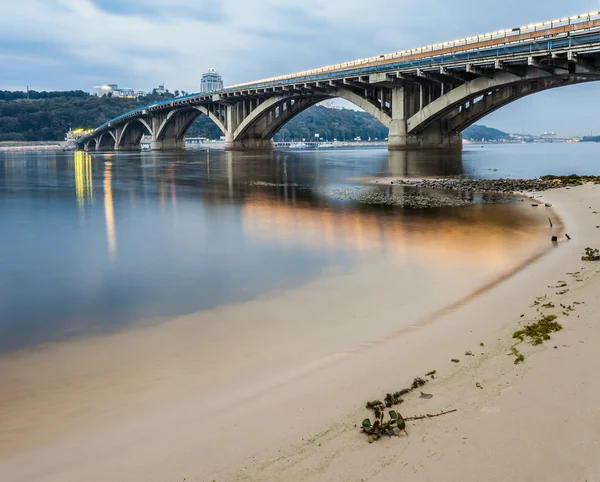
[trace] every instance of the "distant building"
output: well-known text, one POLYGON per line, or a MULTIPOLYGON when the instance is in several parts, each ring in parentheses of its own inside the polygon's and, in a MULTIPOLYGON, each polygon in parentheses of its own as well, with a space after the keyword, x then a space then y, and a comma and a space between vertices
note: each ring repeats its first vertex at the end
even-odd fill
POLYGON ((94 90, 97 96, 101 97, 105 96, 109 96, 125 98, 135 98, 134 90, 127 88, 119 89, 117 84, 105 84, 103 85, 94 87, 94 90))
POLYGON ((221 76, 217 73, 215 69, 210 69, 202 75, 201 86, 200 93, 210 92, 223 89, 223 81, 221 76))
POLYGON ((118 86, 115 84, 105 84, 103 85, 94 87, 94 90, 97 96, 101 97, 105 95, 111 94, 115 91, 118 90, 118 86))
POLYGON ((168 89, 165 89, 164 84, 165 83, 161 84, 156 88, 153 89, 153 93, 156 94, 162 95, 168 93, 168 89))
POLYGON ((338 104, 331 100, 327 100, 320 103, 318 104, 326 108, 331 109, 340 110, 344 110, 344 107, 338 104))
POLYGON ((135 98, 135 96, 134 89, 128 88, 124 88, 120 89, 116 89, 113 93, 113 96, 117 97, 126 98, 135 98))

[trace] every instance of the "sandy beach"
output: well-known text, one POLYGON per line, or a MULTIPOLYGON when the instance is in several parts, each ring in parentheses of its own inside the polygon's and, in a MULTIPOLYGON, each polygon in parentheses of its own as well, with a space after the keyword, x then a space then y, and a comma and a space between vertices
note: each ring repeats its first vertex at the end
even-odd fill
MULTIPOLYGON (((557 245, 522 268, 510 270, 483 289, 476 275, 469 291, 432 292, 422 309, 393 307, 394 285, 376 294, 342 274, 317 281, 299 293, 289 292, 284 299, 267 298, 216 311, 225 322, 201 329, 201 314, 117 333, 53 345, 33 352, 25 351, 0 359, 0 478, 3 482, 208 481, 264 480, 353 481, 373 480, 456 481, 593 481, 600 477, 600 389, 596 381, 600 287, 600 263, 580 261, 585 247, 600 247, 600 185, 588 184, 580 187, 558 189, 535 195, 541 205, 551 203, 563 222, 570 241, 561 234, 557 245), (407 423, 408 437, 384 438, 370 445, 358 427, 369 414, 363 403, 404 387, 433 369, 438 373, 423 389, 434 398, 422 399, 416 391, 397 408, 405 417, 448 410, 458 410, 442 417, 407 423), (510 350, 513 332, 543 314, 556 314, 564 329, 540 346, 519 345, 526 361, 516 366, 510 350), (276 329, 263 330, 266 313, 283 321, 276 329), (301 313, 306 324, 299 327, 287 321, 289 311, 301 313), (345 296, 357 300, 340 319, 345 296), (533 302, 542 297, 555 308, 541 308, 533 302), (311 336, 322 323, 328 326, 311 344, 311 336), (383 320, 369 331, 370 319, 383 320), (317 303, 327 292, 329 304, 317 303), (228 339, 227 351, 219 341, 228 339)), ((364 266, 364 280, 385 272, 385 266, 364 266)))

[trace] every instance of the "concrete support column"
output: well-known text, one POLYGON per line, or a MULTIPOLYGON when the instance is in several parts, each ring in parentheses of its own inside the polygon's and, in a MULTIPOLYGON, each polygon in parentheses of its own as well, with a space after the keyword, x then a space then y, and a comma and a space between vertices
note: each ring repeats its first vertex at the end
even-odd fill
POLYGON ((392 120, 389 127, 388 142, 388 149, 405 149, 407 144, 406 103, 407 98, 410 95, 407 89, 403 86, 391 89, 392 120))
POLYGON ((269 151, 274 149, 273 142, 271 139, 250 138, 233 141, 231 135, 226 136, 225 150, 228 151, 242 150, 246 150, 269 151))
POLYGON ((418 90, 412 90, 408 87, 398 87, 393 89, 391 93, 392 105, 392 120, 389 126, 388 145, 388 149, 392 150, 431 149, 462 149, 462 135, 454 133, 450 134, 447 131, 447 127, 445 121, 441 120, 432 124, 425 131, 414 134, 407 131, 407 120, 409 108, 414 102, 414 97, 418 97, 420 102, 423 102, 424 88, 422 84, 418 90))
POLYGON ((183 139, 167 138, 162 140, 158 140, 153 138, 151 142, 151 149, 154 150, 175 151, 176 150, 185 150, 186 146, 185 145, 185 140, 183 139))

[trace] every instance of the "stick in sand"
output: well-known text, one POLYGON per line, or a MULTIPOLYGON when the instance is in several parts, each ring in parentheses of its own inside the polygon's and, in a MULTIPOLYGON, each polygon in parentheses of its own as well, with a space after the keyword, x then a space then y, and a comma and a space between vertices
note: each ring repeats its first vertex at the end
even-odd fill
POLYGON ((453 409, 455 410, 445 411, 447 412, 441 412, 437 414, 429 414, 418 416, 410 417, 403 419, 406 421, 411 421, 420 420, 428 418, 432 418, 440 416, 447 414, 453 413, 457 411, 457 409, 453 409))

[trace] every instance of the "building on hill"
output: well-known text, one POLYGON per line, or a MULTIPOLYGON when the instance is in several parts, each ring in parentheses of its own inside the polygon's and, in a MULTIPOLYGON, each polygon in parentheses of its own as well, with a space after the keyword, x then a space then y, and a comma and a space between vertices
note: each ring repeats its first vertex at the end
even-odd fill
POLYGON ((118 84, 106 84, 94 87, 95 94, 100 97, 107 96, 117 97, 124 98, 135 98, 136 96, 134 90, 129 88, 125 88, 119 89, 118 84))
POLYGON ((224 84, 222 78, 215 69, 210 68, 207 72, 202 75, 200 92, 202 93, 215 91, 223 89, 224 84))
POLYGON ((168 89, 165 88, 164 84, 165 83, 161 84, 156 88, 153 89, 152 93, 154 94, 163 95, 167 93, 168 93, 168 89))
POLYGON ((337 104, 332 100, 327 100, 317 104, 329 109, 343 110, 345 108, 341 105, 337 104))
POLYGON ((108 96, 109 94, 113 95, 114 91, 118 90, 118 85, 114 84, 106 84, 102 85, 93 87, 95 92, 98 97, 108 96))

